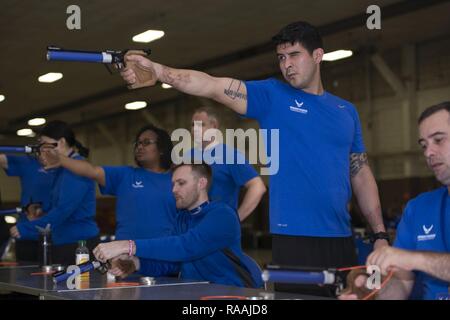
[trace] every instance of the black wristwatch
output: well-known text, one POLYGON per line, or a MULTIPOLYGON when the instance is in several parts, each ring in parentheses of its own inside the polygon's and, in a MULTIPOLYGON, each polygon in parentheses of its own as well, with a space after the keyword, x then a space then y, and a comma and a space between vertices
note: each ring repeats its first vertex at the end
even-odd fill
POLYGON ((371 234, 369 235, 369 239, 372 244, 376 242, 375 241, 380 239, 388 241, 389 244, 390 237, 389 239, 389 234, 386 232, 379 232, 377 233, 371 234))

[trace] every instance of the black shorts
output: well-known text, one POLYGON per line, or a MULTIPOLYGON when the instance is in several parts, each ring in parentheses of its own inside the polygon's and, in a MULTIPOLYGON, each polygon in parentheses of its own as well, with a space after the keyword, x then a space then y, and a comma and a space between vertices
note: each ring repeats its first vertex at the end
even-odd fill
MULTIPOLYGON (((319 237, 289 236, 273 234, 272 237, 272 260, 273 264, 291 266, 321 268, 325 269, 347 267, 357 265, 357 257, 353 237, 347 237, 341 238, 335 237, 331 238, 319 237)), ((335 297, 335 291, 333 286, 304 285, 275 283, 275 290, 277 291, 301 293, 302 294, 330 297, 335 297)))

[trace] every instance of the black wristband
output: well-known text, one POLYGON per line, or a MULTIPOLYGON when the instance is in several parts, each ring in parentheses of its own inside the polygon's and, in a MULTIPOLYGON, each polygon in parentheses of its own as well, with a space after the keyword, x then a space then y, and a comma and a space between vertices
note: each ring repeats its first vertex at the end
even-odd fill
POLYGON ((389 244, 390 240, 389 235, 387 232, 379 232, 377 233, 371 234, 369 237, 370 241, 372 244, 375 243, 376 240, 384 240, 388 241, 389 244))

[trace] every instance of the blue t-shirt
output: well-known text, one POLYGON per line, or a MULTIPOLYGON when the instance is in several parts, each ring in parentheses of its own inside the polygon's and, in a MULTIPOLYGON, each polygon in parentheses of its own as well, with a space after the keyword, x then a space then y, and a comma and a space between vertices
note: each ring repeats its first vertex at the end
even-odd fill
MULTIPOLYGON (((22 239, 27 240, 34 240, 38 238, 38 231, 36 225, 44 229, 49 223, 51 226, 53 244, 57 245, 75 243, 79 240, 86 240, 97 236, 99 232, 95 219, 96 210, 95 187, 95 183, 90 179, 76 175, 67 169, 59 168, 55 170, 55 180, 50 193, 50 208, 46 215, 36 220, 19 222, 17 226, 22 239)), ((73 154, 71 157, 75 159, 84 159, 77 154, 73 154)))
POLYGON ((102 194, 112 195, 117 197, 116 211, 116 240, 141 239, 145 239, 169 235, 173 233, 176 210, 175 200, 172 193, 171 173, 155 173, 145 169, 128 166, 111 167, 105 166, 103 168, 105 172, 105 186, 100 188, 102 194))
POLYGON ((210 201, 220 201, 225 203, 237 211, 238 207, 238 200, 240 188, 252 179, 258 176, 257 172, 248 162, 243 154, 237 150, 229 147, 224 144, 219 144, 206 150, 192 149, 190 153, 190 159, 188 154, 186 160, 190 161, 197 160, 202 160, 211 166, 212 170, 212 186, 208 193, 210 201))
MULTIPOLYGON (((270 176, 269 190, 270 212, 270 229, 272 233, 299 236, 334 237, 351 237, 350 218, 347 207, 352 195, 350 177, 350 153, 365 153, 360 123, 356 109, 352 104, 327 92, 320 95, 310 94, 275 79, 266 80, 246 82, 248 100, 246 117, 257 119, 262 129, 279 129, 279 169, 277 173, 270 176)), ((267 151, 270 157, 274 147, 267 144, 271 136, 268 131, 266 142, 267 151)))
POLYGON ((8 176, 17 176, 20 178, 21 194, 20 200, 21 206, 25 206, 31 202, 41 202, 44 211, 48 211, 50 203, 50 192, 55 176, 55 170, 45 170, 35 158, 30 156, 19 156, 7 155, 8 169, 4 170, 8 176))
MULTIPOLYGON (((394 246, 405 250, 443 252, 450 252, 450 198, 447 187, 442 187, 432 191, 424 193, 409 201, 397 229, 397 234, 394 246)), ((422 272, 415 272, 416 277, 411 299, 437 299, 438 295, 444 293, 448 293, 449 283, 442 281, 422 272)))
POLYGON ((218 202, 214 202, 207 204, 205 203, 200 211, 190 212, 186 210, 180 211, 177 216, 176 235, 166 237, 136 241, 136 256, 140 257, 141 265, 140 273, 145 275, 158 276, 179 272, 182 279, 205 280, 220 284, 239 286, 245 286, 243 278, 237 270, 231 259, 224 250, 226 249, 241 263, 238 263, 244 272, 252 278, 254 287, 262 287, 261 271, 258 265, 241 250, 241 242, 240 223, 235 211, 224 203, 218 202))

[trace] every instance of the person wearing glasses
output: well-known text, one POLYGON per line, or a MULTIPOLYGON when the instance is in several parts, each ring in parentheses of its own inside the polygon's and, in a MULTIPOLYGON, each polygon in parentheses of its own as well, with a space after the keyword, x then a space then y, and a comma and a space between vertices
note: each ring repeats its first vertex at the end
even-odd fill
POLYGON ((136 166, 97 166, 85 161, 81 161, 54 153, 52 149, 44 150, 42 154, 47 163, 47 168, 61 166, 76 174, 92 179, 98 183, 102 194, 117 197, 116 210, 116 225, 115 236, 117 240, 132 239, 146 239, 170 235, 173 233, 176 210, 175 202, 171 193, 171 176, 170 169, 172 165, 171 156, 173 145, 169 135, 166 131, 151 125, 143 127, 137 134, 134 145, 134 155, 136 166))
MULTIPOLYGON (((39 238, 39 228, 45 229, 49 224, 52 237, 52 263, 67 265, 75 263, 74 254, 78 240, 86 240, 89 248, 95 247, 99 241, 99 231, 95 219, 96 208, 95 185, 90 179, 78 176, 63 168, 53 170, 55 177, 51 188, 46 190, 50 198, 50 204, 47 211, 44 207, 44 213, 40 215, 20 221, 9 230, 12 237, 23 240, 34 240, 39 238)), ((40 161, 45 168, 46 162, 43 156, 43 150, 51 149, 53 153, 76 161, 80 161, 89 155, 89 150, 77 141, 74 133, 68 124, 62 121, 55 120, 48 123, 39 133, 40 150, 39 155, 40 161)))

